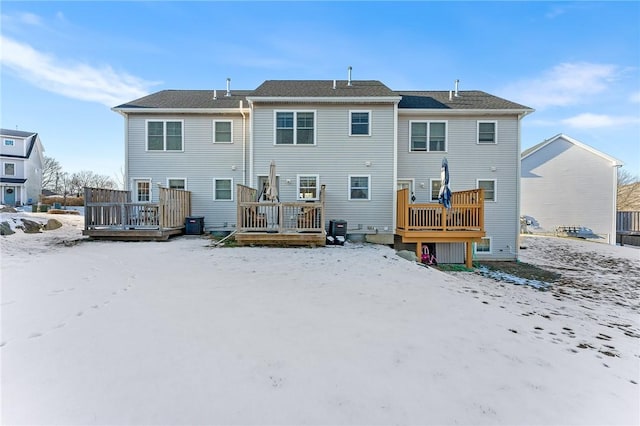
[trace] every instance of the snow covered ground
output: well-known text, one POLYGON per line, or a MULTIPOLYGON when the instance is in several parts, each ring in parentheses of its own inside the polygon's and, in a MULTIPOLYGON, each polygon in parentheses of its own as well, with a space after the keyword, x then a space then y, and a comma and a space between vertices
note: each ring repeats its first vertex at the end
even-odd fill
MULTIPOLYGON (((585 241, 545 237, 523 237, 521 259, 564 274, 549 292, 500 282, 472 273, 445 273, 400 259, 389 247, 358 244, 320 248, 213 248, 207 237, 183 236, 164 242, 90 242, 81 237, 82 216, 54 216, 65 226, 39 234, 18 233, 0 238, 2 271, 0 358, 1 423, 41 425, 219 425, 640 425, 640 325, 638 292, 640 288, 640 250, 632 247, 616 247, 585 241)), ((44 222, 53 214, 23 214, 44 222)), ((20 214, 3 213, 0 221, 19 219, 20 214)))

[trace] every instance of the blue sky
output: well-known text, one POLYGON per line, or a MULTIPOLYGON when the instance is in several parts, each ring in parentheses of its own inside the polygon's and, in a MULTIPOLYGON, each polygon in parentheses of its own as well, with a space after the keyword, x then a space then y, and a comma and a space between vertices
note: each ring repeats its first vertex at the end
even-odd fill
POLYGON ((451 90, 458 78, 461 90, 481 90, 532 107, 537 111, 523 120, 522 145, 523 150, 561 132, 624 162, 629 173, 640 174, 640 2, 630 2, 174 2, 1 2, 1 126, 5 128, 39 132, 48 156, 56 158, 68 173, 85 170, 116 177, 124 164, 124 119, 109 108, 163 89, 226 89, 226 77, 231 78, 231 89, 253 89, 267 79, 347 79, 347 66, 353 66, 353 79, 378 79, 394 90, 451 90))

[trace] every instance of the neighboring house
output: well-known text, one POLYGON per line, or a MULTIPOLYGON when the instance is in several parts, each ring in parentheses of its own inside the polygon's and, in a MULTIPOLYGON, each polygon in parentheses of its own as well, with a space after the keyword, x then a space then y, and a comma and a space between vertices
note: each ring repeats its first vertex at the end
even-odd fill
POLYGON ((2 205, 17 205, 30 204, 38 202, 41 191, 43 166, 44 162, 44 149, 37 133, 14 130, 0 129, 0 157, 1 169, 0 182, 2 197, 2 205))
POLYGON ((587 228, 610 244, 616 244, 616 200, 618 167, 622 166, 622 162, 564 134, 559 134, 524 151, 521 158, 521 214, 533 224, 528 228, 534 232, 553 233, 560 227, 587 228))
MULTIPOLYGON (((157 200, 157 185, 192 191, 193 215, 204 216, 206 229, 232 229, 236 222, 235 184, 261 188, 267 179, 271 160, 276 162, 279 197, 282 201, 317 200, 321 184, 326 186, 326 219, 347 220, 349 234, 375 234, 392 244, 396 220, 396 197, 398 188, 409 188, 419 204, 438 199, 442 158, 447 157, 450 169, 450 186, 453 192, 484 187, 486 238, 476 246, 476 258, 516 259, 519 229, 518 192, 521 118, 534 110, 480 91, 398 91, 394 91, 378 81, 349 80, 266 81, 254 90, 231 91, 227 80, 227 90, 165 90, 112 108, 125 117, 125 179, 135 201, 148 202, 157 200)), ((459 244, 438 244, 438 260, 461 261, 465 251, 459 244)))

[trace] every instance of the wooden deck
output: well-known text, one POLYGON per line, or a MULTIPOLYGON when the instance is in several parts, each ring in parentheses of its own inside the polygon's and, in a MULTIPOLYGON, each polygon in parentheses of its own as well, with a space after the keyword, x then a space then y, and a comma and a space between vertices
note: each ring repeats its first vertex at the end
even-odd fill
POLYGON ((82 234, 98 239, 129 241, 165 240, 174 235, 181 234, 184 230, 186 217, 190 215, 191 209, 191 193, 187 191, 159 187, 159 203, 147 203, 131 202, 131 191, 125 191, 96 188, 85 188, 85 227, 82 234))
POLYGON ((416 243, 416 254, 420 259, 422 252, 422 244, 427 243, 465 243, 466 248, 465 264, 469 269, 472 265, 472 243, 480 241, 486 234, 484 227, 484 189, 479 189, 452 193, 452 205, 450 209, 446 209, 442 204, 432 203, 413 204, 409 202, 408 188, 397 191, 397 221, 395 233, 401 237, 403 243, 416 243))
POLYGON ((257 201, 257 190, 243 185, 237 185, 237 232, 235 236, 236 242, 240 245, 310 246, 324 246, 326 242, 324 198, 325 186, 321 186, 318 201, 279 202, 257 201))

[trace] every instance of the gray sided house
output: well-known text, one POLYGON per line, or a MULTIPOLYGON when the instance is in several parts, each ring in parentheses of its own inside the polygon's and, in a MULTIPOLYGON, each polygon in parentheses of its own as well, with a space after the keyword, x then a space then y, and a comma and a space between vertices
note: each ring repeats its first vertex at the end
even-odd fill
POLYGON ((0 172, 1 204, 14 206, 19 205, 37 203, 41 192, 44 157, 44 149, 37 133, 5 129, 0 129, 0 158, 1 168, 0 172))
POLYGON ((522 201, 521 214, 530 222, 529 231, 543 233, 552 233, 569 228, 587 228, 610 244, 616 244, 616 200, 618 167, 622 166, 622 162, 564 134, 559 134, 522 152, 521 181, 522 188, 521 195, 522 201))
MULTIPOLYGON (((268 80, 254 90, 230 90, 228 81, 226 90, 164 90, 113 108, 125 117, 126 156, 125 163, 126 182, 136 201, 156 201, 157 185, 188 189, 192 194, 192 215, 204 217, 206 231, 235 229, 237 218, 235 184, 261 189, 267 178, 271 161, 275 161, 279 196, 281 201, 312 201, 318 199, 320 186, 325 185, 326 220, 339 219, 348 222, 348 234, 375 234, 384 241, 393 242, 397 216, 397 189, 406 188, 415 195, 415 203, 430 203, 439 190, 441 161, 446 157, 450 164, 452 192, 483 188, 486 194, 485 211, 486 235, 474 256, 490 259, 516 259, 519 227, 519 185, 520 121, 532 109, 479 91, 441 92, 413 91, 394 91, 379 81, 348 80, 268 80)), ((464 251, 455 244, 440 244, 439 253, 450 261, 463 261, 464 251)))

